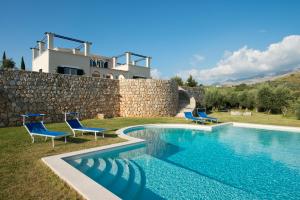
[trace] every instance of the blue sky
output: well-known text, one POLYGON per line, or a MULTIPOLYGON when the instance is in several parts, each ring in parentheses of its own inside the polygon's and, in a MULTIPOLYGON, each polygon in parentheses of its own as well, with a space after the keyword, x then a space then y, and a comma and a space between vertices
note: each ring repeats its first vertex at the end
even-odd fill
MULTIPOLYGON (((194 1, 190 0, 182 1, 160 0, 137 1, 106 0, 100 1, 54 1, 16 1, 1 1, 1 11, 0 52, 6 51, 7 56, 12 57, 18 65, 23 55, 27 66, 31 66, 31 52, 29 48, 34 46, 35 42, 43 37, 44 32, 48 31, 76 38, 93 42, 92 53, 110 56, 117 55, 125 51, 129 51, 152 56, 154 61, 152 65, 162 78, 172 77, 177 74, 186 77, 190 72, 201 82, 207 83, 220 80, 243 77, 245 73, 230 74, 229 72, 224 73, 223 77, 205 78, 201 77, 208 71, 202 71, 217 68, 213 73, 218 70, 218 63, 227 63, 227 58, 231 58, 234 52, 240 53, 241 49, 246 48, 243 56, 249 56, 249 50, 259 51, 263 54, 272 43, 284 43, 284 38, 293 35, 297 37, 300 33, 300 1, 294 0, 283 1, 279 0, 212 0, 194 1)), ((259 63, 264 69, 265 61, 269 58, 265 58, 259 63)), ((298 38, 292 38, 290 43, 298 42, 298 38)), ((260 73, 272 73, 273 66, 269 70, 260 73)), ((298 66, 299 62, 292 59, 292 63, 298 66)))

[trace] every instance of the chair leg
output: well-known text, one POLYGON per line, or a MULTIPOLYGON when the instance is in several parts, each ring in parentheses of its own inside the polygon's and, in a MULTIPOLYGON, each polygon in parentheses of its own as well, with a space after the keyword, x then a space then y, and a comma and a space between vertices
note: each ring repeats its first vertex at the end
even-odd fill
POLYGON ((95 142, 97 139, 97 132, 93 132, 95 133, 95 142))
POLYGON ((65 139, 65 144, 67 141, 66 136, 64 137, 65 139))
POLYGON ((74 138, 75 136, 76 138, 75 130, 72 130, 74 138))
POLYGON ((32 143, 34 143, 34 136, 30 136, 32 137, 32 143))
POLYGON ((54 138, 52 136, 52 145, 53 149, 55 145, 54 142, 54 138))
POLYGON ((104 138, 104 132, 102 132, 102 138, 104 138))
POLYGON ((45 143, 47 140, 47 135, 45 138, 45 143))

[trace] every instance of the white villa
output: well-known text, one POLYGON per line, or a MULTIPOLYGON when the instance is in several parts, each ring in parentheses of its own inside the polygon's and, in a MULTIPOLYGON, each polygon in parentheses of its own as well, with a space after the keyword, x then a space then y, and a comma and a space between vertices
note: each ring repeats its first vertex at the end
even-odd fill
POLYGON ((55 73, 80 75, 116 79, 124 79, 151 78, 150 73, 150 67, 151 57, 130 52, 126 52, 120 55, 112 57, 91 54, 90 50, 91 42, 79 40, 49 32, 46 32, 43 40, 37 42, 36 47, 32 48, 32 71, 40 71, 48 73, 55 73), (62 48, 54 47, 54 38, 58 38, 78 43, 81 44, 75 48, 62 48), (122 56, 125 60, 124 64, 117 61, 121 59, 122 56))

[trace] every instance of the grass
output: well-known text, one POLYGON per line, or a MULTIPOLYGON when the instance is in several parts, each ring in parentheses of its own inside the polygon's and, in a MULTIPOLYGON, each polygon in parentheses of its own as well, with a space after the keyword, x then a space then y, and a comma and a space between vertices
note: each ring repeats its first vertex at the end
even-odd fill
MULTIPOLYGON (((0 199, 83 199, 76 192, 56 176, 53 173, 41 160, 42 157, 83 149, 116 143, 125 141, 114 134, 115 130, 123 127, 140 124, 155 123, 190 123, 183 119, 171 118, 117 118, 101 120, 87 120, 83 121, 84 125, 95 127, 103 127, 110 129, 107 133, 105 138, 94 141, 94 134, 81 136, 74 138, 69 138, 67 144, 64 144, 63 140, 58 140, 54 149, 52 149, 51 140, 45 142, 43 138, 38 138, 34 144, 31 143, 31 139, 23 127, 18 127, 0 128, 0 199)), ((211 115, 217 117, 224 122, 230 121, 279 125, 294 126, 300 127, 300 121, 292 118, 286 118, 279 115, 268 115, 260 113, 256 113, 252 116, 232 116, 228 113, 215 113, 211 115)), ((54 130, 70 132, 67 126, 63 123, 57 123, 55 124, 45 124, 49 129, 54 130)))
POLYGON ((272 125, 291 126, 300 127, 300 121, 295 118, 289 117, 284 117, 281 115, 266 114, 264 113, 252 112, 252 116, 231 116, 229 112, 216 112, 211 115, 212 116, 219 118, 222 122, 239 122, 250 123, 267 124, 272 125))
MULTIPOLYGON (((114 119, 96 120, 87 120, 83 121, 84 125, 95 127, 103 127, 110 129, 103 139, 94 140, 93 134, 81 136, 74 138, 69 138, 67 144, 64 144, 63 140, 59 140, 55 141, 56 146, 52 150, 51 139, 45 142, 43 138, 37 138, 36 143, 32 144, 31 139, 24 127, 18 127, 0 128, 0 199, 59 199, 83 199, 77 193, 55 175, 52 172, 41 160, 42 157, 83 149, 106 145, 125 141, 115 135, 114 131, 120 128, 131 125, 151 123, 187 123, 185 119, 171 118, 112 118, 114 119)), ((49 129, 53 130, 71 132, 64 123, 57 123, 55 124, 45 124, 49 129)))

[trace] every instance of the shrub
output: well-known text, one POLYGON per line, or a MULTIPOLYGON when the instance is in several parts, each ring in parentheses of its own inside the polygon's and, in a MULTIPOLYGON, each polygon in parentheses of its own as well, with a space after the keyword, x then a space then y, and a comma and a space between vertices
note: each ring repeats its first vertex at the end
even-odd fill
POLYGON ((11 59, 6 59, 2 61, 2 65, 1 68, 10 68, 11 69, 15 67, 15 62, 11 59))
POLYGON ((296 117, 299 121, 300 119, 300 99, 296 102, 295 107, 295 111, 296 117))

